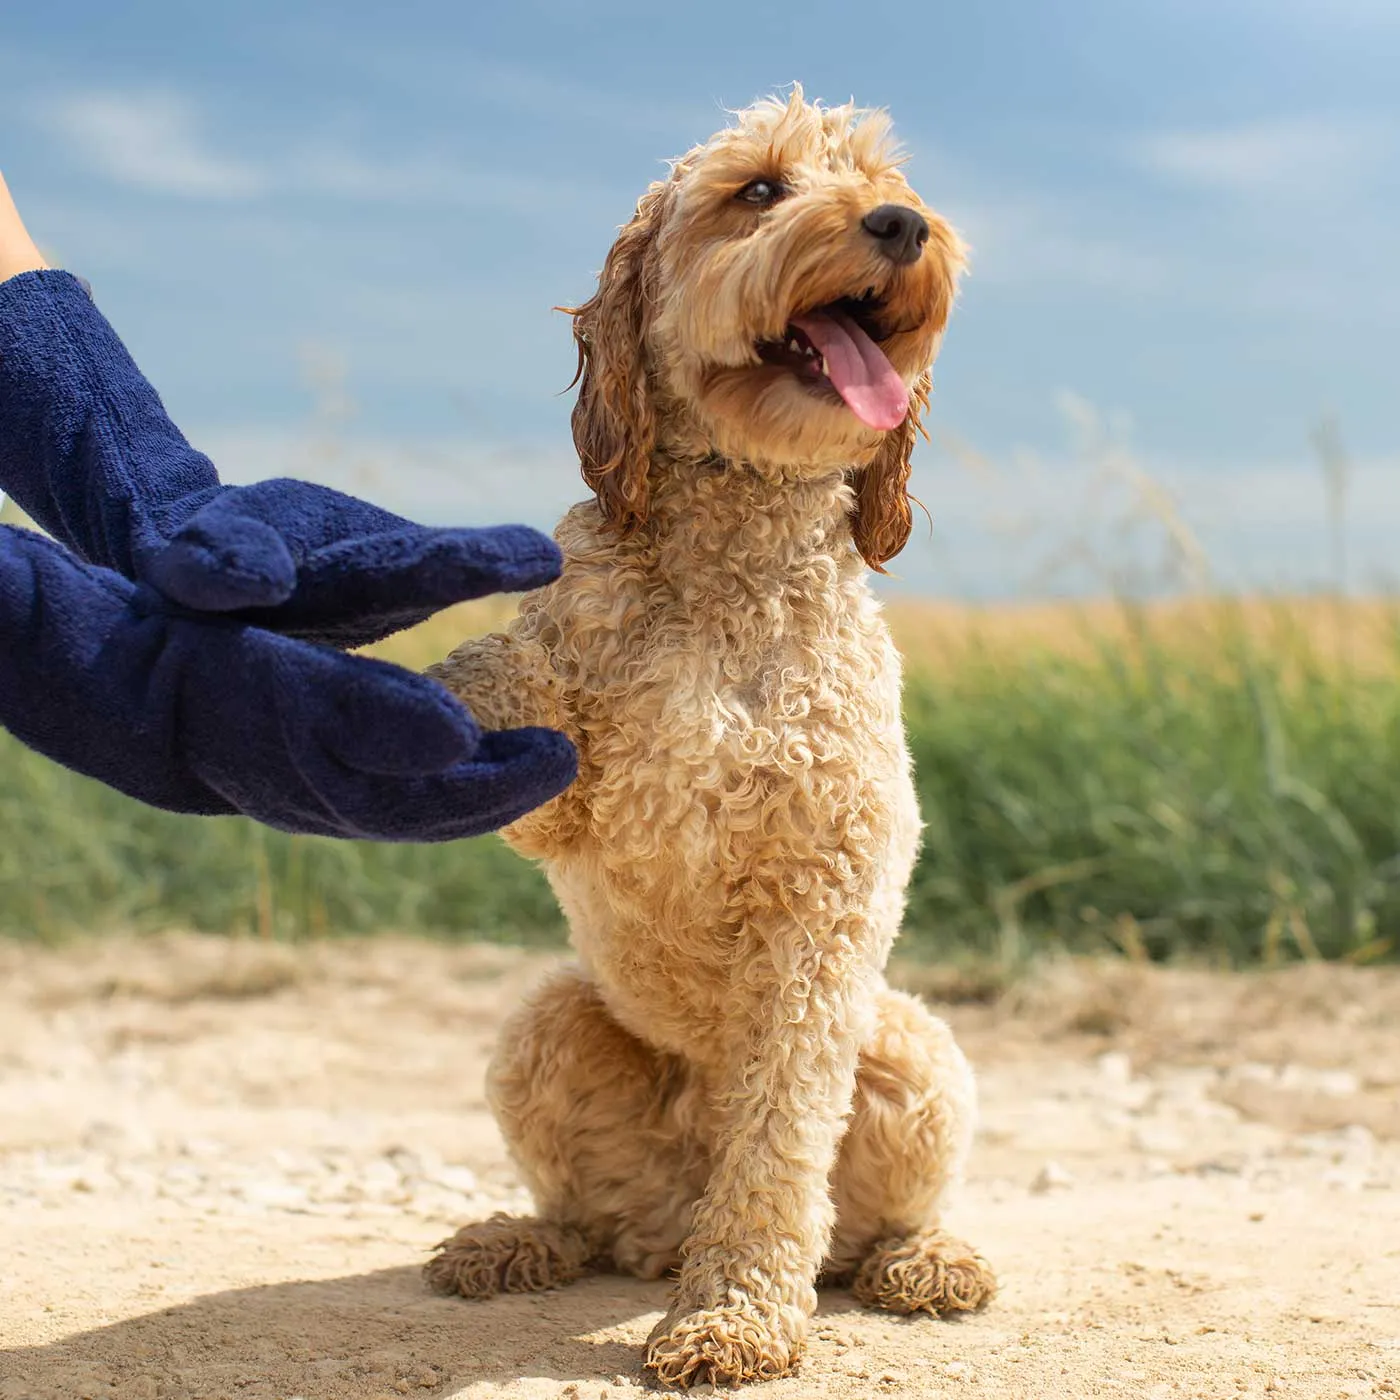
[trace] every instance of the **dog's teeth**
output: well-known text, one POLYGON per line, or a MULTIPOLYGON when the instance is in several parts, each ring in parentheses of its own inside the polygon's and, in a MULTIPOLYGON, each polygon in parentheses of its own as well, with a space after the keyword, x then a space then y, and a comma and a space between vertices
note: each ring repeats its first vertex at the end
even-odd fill
POLYGON ((823 375, 829 377, 827 362, 823 355, 820 359, 820 370, 823 375))

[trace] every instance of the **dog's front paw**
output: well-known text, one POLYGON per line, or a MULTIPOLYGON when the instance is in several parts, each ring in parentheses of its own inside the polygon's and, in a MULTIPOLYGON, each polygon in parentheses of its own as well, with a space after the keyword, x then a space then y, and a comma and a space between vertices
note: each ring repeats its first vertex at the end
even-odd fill
POLYGON ((670 1313, 654 1329, 648 1341, 644 1371, 657 1386, 685 1388, 704 1383, 728 1387, 747 1382, 772 1380, 793 1373, 801 1356, 803 1337, 801 1328, 783 1328, 780 1314, 756 1308, 727 1307, 670 1313))
POLYGON ((455 1235, 437 1245, 434 1257, 424 1266, 424 1277, 434 1292, 484 1299, 500 1293, 538 1292, 572 1282, 585 1272, 590 1254, 584 1236, 574 1228, 547 1221, 498 1213, 486 1221, 462 1227, 455 1235))

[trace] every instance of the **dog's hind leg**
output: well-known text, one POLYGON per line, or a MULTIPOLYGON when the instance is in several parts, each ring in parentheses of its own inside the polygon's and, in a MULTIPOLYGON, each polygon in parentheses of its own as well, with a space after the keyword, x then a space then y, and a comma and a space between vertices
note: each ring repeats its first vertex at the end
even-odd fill
POLYGON ((500 1216, 464 1227, 440 1246, 424 1272, 434 1290, 472 1297, 541 1290, 571 1282, 592 1268, 612 1268, 654 1279, 677 1265, 693 1202, 703 1191, 709 1167, 698 1126, 704 1100, 680 1060, 655 1052, 616 1023, 588 978, 574 968, 552 976, 504 1027, 489 1074, 488 1091, 497 1122, 535 1200, 537 1217, 500 1216))
POLYGON ((852 1115, 831 1180, 838 1218, 823 1272, 824 1283, 850 1283, 860 1303, 900 1313, 968 1311, 982 1306, 995 1294, 995 1278, 988 1264, 969 1246, 941 1232, 939 1212, 948 1189, 961 1176, 971 1144, 977 1106, 972 1074, 947 1025, 910 996, 886 990, 879 995, 876 1027, 860 1054, 852 1115))

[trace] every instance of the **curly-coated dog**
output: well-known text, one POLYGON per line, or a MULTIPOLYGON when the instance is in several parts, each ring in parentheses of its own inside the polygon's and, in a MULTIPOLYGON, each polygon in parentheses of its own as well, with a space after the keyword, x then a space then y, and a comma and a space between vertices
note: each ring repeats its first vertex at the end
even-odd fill
POLYGON ((733 1383, 784 1376, 799 1363, 819 1280, 851 1283, 860 1301, 900 1313, 978 1308, 996 1287, 986 1262, 940 1229, 939 1206, 968 1154, 976 1107, 971 1072, 945 1024, 883 981, 921 829, 900 714, 900 663, 865 576, 901 549, 910 534, 909 461, 962 259, 958 237, 907 185, 881 113, 808 104, 799 90, 752 107, 648 190, 608 255, 595 296, 572 311, 581 368, 573 434, 594 499, 569 511, 556 534, 567 562, 558 582, 527 597, 508 633, 468 642, 432 670, 489 725, 550 724, 578 743, 581 775, 567 792, 506 831, 515 848, 542 861, 570 924, 580 964, 551 978, 506 1026, 488 1076, 492 1108, 540 1213, 464 1226, 426 1267, 433 1287, 471 1297, 558 1286, 598 1266, 654 1278, 678 1269, 672 1305, 649 1339, 644 1365, 660 1384, 733 1383))

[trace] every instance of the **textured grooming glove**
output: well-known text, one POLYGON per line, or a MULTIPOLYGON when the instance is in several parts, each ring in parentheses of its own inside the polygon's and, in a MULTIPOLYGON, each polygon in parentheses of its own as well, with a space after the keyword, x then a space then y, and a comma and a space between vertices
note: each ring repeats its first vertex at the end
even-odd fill
POLYGON ((435 841, 476 834, 507 823, 563 790, 576 774, 576 755, 565 737, 541 728, 482 735, 466 711, 435 683, 386 664, 330 651, 378 640, 464 598, 543 585, 558 575, 561 557, 551 540, 527 528, 428 530, 342 493, 290 480, 224 487, 207 458, 191 449, 76 277, 37 271, 0 283, 0 484, 41 526, 89 563, 34 535, 6 529, 0 539, 0 723, 44 754, 151 804, 183 812, 242 813, 286 830, 390 840, 435 841))
POLYGON ((576 762, 569 740, 547 729, 525 729, 482 735, 464 709, 436 683, 399 668, 228 620, 193 615, 172 606, 155 590, 79 560, 59 545, 30 531, 0 526, 0 723, 41 753, 147 803, 181 813, 243 814, 284 830, 344 837, 427 842, 477 835, 514 820, 564 788, 574 775, 576 762))
POLYGON ((228 612, 282 633, 341 647, 361 646, 418 623, 449 604, 499 591, 518 591, 542 585, 558 576, 561 556, 551 540, 529 528, 429 529, 329 488, 286 479, 244 487, 223 486, 209 458, 190 447, 81 283, 67 272, 25 273, 0 285, 0 485, 46 531, 90 561, 154 586, 175 602, 198 610, 228 612))

